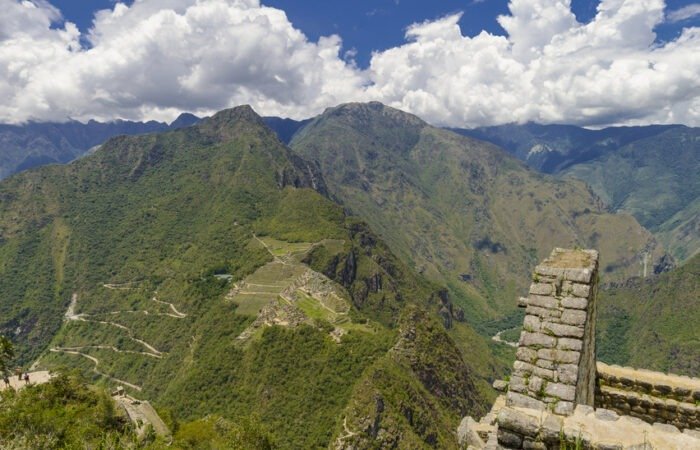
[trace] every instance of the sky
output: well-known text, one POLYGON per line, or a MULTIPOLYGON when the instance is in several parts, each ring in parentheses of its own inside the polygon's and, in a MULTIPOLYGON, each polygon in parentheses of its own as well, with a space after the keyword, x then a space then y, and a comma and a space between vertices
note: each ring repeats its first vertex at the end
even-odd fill
POLYGON ((680 123, 700 127, 700 0, 442 0, 434 3, 423 0, 155 0, 0 0, 0 122, 133 119, 173 120, 182 111, 203 115, 241 104, 250 104, 261 114, 306 119, 342 102, 375 100, 416 114, 435 125, 467 127, 517 122, 568 123, 591 127, 656 123, 680 123))

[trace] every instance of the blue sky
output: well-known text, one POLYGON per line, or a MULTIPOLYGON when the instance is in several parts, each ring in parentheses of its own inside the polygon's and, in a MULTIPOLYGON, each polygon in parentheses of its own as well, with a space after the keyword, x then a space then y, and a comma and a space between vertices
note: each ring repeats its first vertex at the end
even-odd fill
MULTIPOLYGON (((502 35, 506 33, 496 20, 497 15, 508 14, 508 0, 441 0, 437 2, 422 0, 268 0, 262 4, 284 10, 293 24, 313 40, 326 35, 337 34, 342 37, 345 51, 352 49, 357 51, 356 61, 362 68, 368 65, 372 51, 394 47, 404 43, 405 28, 413 23, 431 20, 456 12, 463 12, 459 25, 465 35, 474 36, 485 30, 491 33, 502 35)), ((95 11, 113 7, 115 0, 50 0, 63 14, 65 19, 74 22, 83 32, 90 28, 95 11)), ((572 9, 579 22, 587 22, 595 16, 598 0, 572 0, 572 9)), ((668 24, 663 24, 656 28, 659 42, 676 38, 684 25, 700 23, 700 17, 694 19, 668 24)), ((667 10, 677 10, 687 5, 698 4, 698 0, 667 0, 667 10)), ((128 5, 134 1, 125 1, 128 5)))
POLYGON ((431 3, 425 0, 140 0, 124 2, 109 0, 0 0, 0 124, 35 120, 144 119, 171 120, 184 111, 205 115, 234 105, 249 104, 262 114, 304 119, 319 113, 328 107, 351 101, 378 101, 418 115, 436 125, 465 127, 520 122, 567 123, 593 127, 675 122, 700 127, 700 0, 443 0, 431 3))

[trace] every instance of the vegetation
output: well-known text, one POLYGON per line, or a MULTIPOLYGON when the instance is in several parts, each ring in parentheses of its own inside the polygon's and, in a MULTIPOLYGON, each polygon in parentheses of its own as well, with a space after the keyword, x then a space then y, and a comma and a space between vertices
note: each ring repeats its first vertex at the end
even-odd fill
MULTIPOLYGON (((423 279, 395 256, 363 222, 346 216, 343 209, 328 199, 322 179, 314 168, 283 146, 248 107, 222 112, 194 127, 162 134, 113 138, 93 154, 66 166, 50 166, 13 176, 0 184, 0 330, 12 334, 21 365, 39 358, 38 368, 73 367, 100 386, 124 385, 133 397, 149 399, 158 409, 172 411, 172 423, 180 423, 173 445, 185 448, 225 447, 235 438, 244 444, 265 441, 286 449, 327 447, 358 382, 369 367, 387 356, 396 341, 399 316, 408 305, 420 305, 434 316, 449 304, 437 285, 423 279), (299 296, 291 306, 305 320, 260 327, 244 344, 238 337, 257 320, 261 306, 229 295, 239 283, 255 281, 263 289, 284 279, 282 266, 325 274, 337 293, 338 305, 327 304, 334 314, 342 304, 348 317, 335 317, 310 294, 299 296), (266 425, 264 431, 241 425, 256 420, 266 425), (197 437, 197 426, 185 423, 200 420, 204 435, 197 437)), ((480 365, 477 371, 462 363, 454 368, 475 379, 474 409, 484 401, 478 392, 493 377, 493 367, 480 365)), ((429 415, 438 404, 436 391, 422 393, 429 415)), ((419 383, 414 372, 392 373, 411 383, 419 383)), ((269 302, 277 302, 283 293, 270 291, 269 302)), ((460 329, 476 343, 475 334, 460 329)), ((454 347, 449 338, 438 343, 454 347)))
POLYGON ((496 147, 429 126, 416 117, 377 103, 340 105, 320 115, 296 133, 290 145, 304 157, 319 163, 331 193, 354 213, 364 218, 398 256, 428 278, 449 288, 450 301, 464 310, 466 320, 486 336, 498 332, 488 325, 516 315, 516 297, 525 290, 533 266, 550 253, 553 246, 600 248, 606 281, 639 274, 638 260, 646 250, 655 258, 662 256, 662 249, 631 216, 609 214, 585 185, 575 181, 559 181, 536 174, 496 147))
POLYGON ((700 239, 697 232, 697 219, 700 215, 700 178, 696 175, 700 170, 700 129, 695 128, 677 127, 655 136, 633 142, 606 155, 583 164, 574 165, 564 174, 586 181, 601 198, 614 209, 631 213, 647 228, 661 237, 665 245, 680 262, 685 261, 700 250, 700 239))
POLYGON ((10 370, 11 361, 13 360, 14 356, 14 348, 10 340, 4 336, 0 335, 0 376, 6 376, 10 370))
POLYGON ((4 448, 135 448, 140 444, 127 419, 116 410, 113 402, 107 393, 100 389, 89 387, 77 374, 56 374, 48 383, 36 386, 29 386, 18 391, 7 389, 0 392, 0 442, 4 448))
POLYGON ((697 303, 700 286, 700 254, 679 268, 649 280, 636 279, 621 286, 601 291, 598 316, 598 340, 597 349, 599 359, 605 362, 680 374, 696 377, 700 376, 700 336, 696 325, 700 319, 700 312, 697 303))

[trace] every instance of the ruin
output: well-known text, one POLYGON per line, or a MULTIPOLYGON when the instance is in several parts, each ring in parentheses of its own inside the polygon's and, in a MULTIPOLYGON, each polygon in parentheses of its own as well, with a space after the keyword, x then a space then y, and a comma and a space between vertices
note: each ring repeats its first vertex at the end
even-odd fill
POLYGON ((494 382, 494 387, 505 392, 495 402, 490 412, 478 422, 470 417, 464 418, 458 430, 459 442, 471 449, 559 449, 563 448, 588 449, 681 449, 700 448, 700 379, 608 365, 595 361, 595 328, 598 279, 598 252, 591 250, 571 250, 555 248, 550 256, 535 268, 528 296, 519 299, 519 306, 525 308, 525 317, 510 380, 494 382))

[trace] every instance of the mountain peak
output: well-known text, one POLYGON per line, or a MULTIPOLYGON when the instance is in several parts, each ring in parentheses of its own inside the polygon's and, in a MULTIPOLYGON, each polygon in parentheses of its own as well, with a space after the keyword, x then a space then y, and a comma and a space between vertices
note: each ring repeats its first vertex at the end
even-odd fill
POLYGON ((354 121, 368 121, 375 122, 379 120, 390 123, 394 126, 408 126, 423 127, 428 124, 418 117, 414 115, 386 105, 380 102, 374 101, 363 103, 359 102, 345 103, 338 106, 326 109, 321 116, 349 118, 354 121))
POLYGON ((174 121, 169 124, 170 129, 177 129, 187 127, 193 125, 197 123, 202 119, 190 113, 185 112, 180 114, 174 121))
POLYGON ((222 110, 211 117, 200 121, 200 129, 208 134, 212 134, 222 139, 228 139, 232 137, 236 134, 236 129, 247 128, 253 127, 268 130, 262 118, 248 105, 242 105, 233 108, 222 110))

